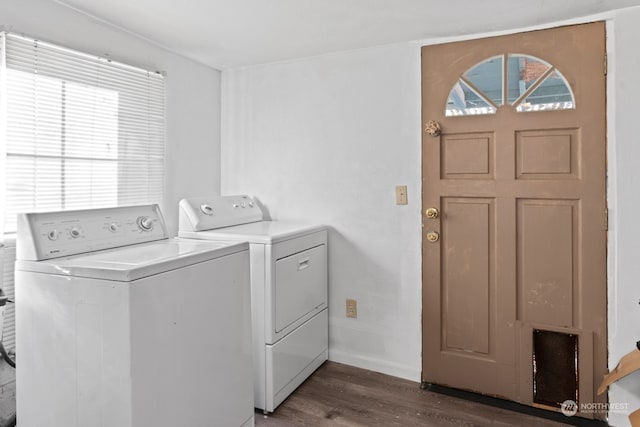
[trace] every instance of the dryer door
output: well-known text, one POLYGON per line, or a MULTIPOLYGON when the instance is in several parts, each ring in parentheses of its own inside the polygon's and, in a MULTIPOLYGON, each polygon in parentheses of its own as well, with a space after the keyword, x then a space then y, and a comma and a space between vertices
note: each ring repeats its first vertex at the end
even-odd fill
POLYGON ((274 325, 276 334, 298 321, 302 321, 326 306, 327 290, 327 278, 326 247, 324 244, 277 260, 275 264, 275 318, 274 325))

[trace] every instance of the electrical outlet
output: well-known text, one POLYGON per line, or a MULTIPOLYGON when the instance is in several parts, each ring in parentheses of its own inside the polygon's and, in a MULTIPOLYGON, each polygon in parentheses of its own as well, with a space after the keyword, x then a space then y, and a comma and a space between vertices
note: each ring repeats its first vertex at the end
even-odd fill
POLYGON ((407 186, 405 185, 398 185, 400 186, 396 186, 396 204, 399 205, 406 205, 408 204, 407 191, 407 186))
POLYGON ((346 302, 346 317, 351 318, 357 318, 357 301, 354 299, 347 299, 346 302))

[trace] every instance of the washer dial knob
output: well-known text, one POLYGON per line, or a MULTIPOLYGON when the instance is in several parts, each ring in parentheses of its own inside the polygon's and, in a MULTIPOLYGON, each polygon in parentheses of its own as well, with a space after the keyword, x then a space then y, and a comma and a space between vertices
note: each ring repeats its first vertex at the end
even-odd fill
POLYGON ((153 220, 147 216, 139 216, 137 220, 137 224, 140 230, 143 231, 151 231, 153 228, 153 220))
POLYGON ((75 239, 81 236, 81 231, 80 229, 76 227, 72 227, 69 232, 70 236, 75 239))
POLYGON ((48 239, 52 241, 53 241, 57 240, 60 234, 56 229, 52 229, 54 230, 50 230, 47 234, 48 239))
POLYGON ((108 226, 109 231, 113 232, 111 233, 116 233, 119 229, 119 227, 117 223, 110 223, 108 226))

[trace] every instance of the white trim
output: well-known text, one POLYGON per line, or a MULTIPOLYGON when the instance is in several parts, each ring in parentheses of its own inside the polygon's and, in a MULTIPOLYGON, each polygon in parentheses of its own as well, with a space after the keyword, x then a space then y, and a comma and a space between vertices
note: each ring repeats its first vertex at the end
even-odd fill
MULTIPOLYGON (((616 116, 615 111, 616 91, 615 87, 616 75, 615 64, 611 64, 612 61, 607 61, 606 91, 607 97, 606 113, 607 121, 606 135, 607 139, 607 160, 606 171, 607 175, 606 198, 608 213, 607 254, 607 288, 608 292, 607 327, 607 349, 611 348, 617 327, 617 318, 616 314, 617 300, 617 273, 616 269, 617 237, 616 209, 617 201, 617 171, 616 148, 617 144, 616 135, 616 116)), ((614 21, 606 21, 606 49, 608 57, 614 56, 615 40, 614 21)), ((609 350, 609 368, 613 369, 617 361, 613 361, 609 350)))

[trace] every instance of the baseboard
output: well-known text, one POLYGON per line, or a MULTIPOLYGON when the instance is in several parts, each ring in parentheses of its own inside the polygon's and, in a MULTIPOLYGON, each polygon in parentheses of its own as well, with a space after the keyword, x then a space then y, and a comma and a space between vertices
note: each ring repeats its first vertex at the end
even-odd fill
POLYGON ((421 382, 421 371, 420 367, 414 367, 369 357, 346 352, 329 348, 329 360, 336 362, 369 370, 417 382, 421 382))

